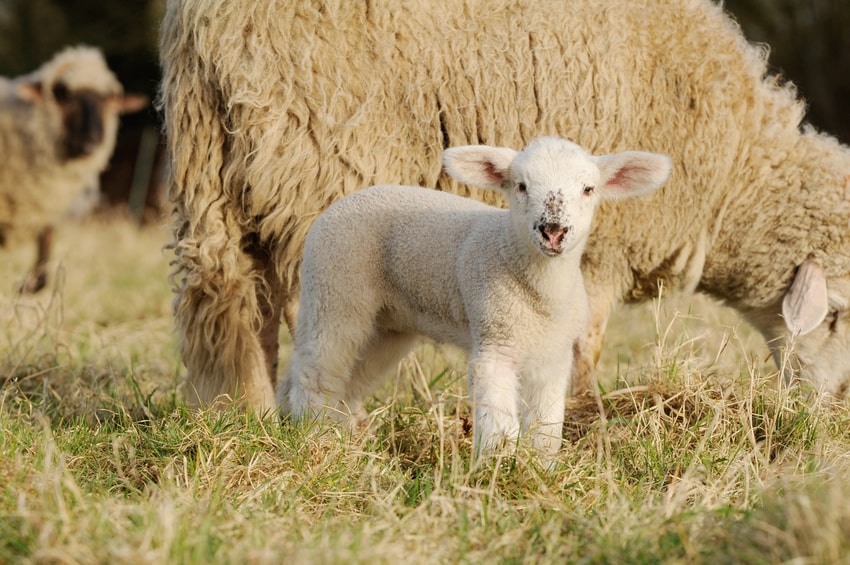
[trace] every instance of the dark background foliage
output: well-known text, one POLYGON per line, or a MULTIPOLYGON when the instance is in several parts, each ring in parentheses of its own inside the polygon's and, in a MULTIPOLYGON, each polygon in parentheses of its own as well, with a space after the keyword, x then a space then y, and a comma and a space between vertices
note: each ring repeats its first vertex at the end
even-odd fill
POLYGON ((850 0, 727 0, 724 7, 736 17, 750 41, 768 44, 771 48, 770 62, 774 72, 796 84, 801 95, 808 103, 808 120, 819 129, 836 135, 845 143, 850 143, 850 0))
MULTIPOLYGON (((166 0, 126 0, 115 2, 96 0, 0 0, 0 75, 13 76, 31 71, 65 45, 84 43, 100 47, 127 91, 155 97, 158 75, 156 48, 159 19, 166 0)), ((836 135, 845 143, 850 142, 850 0, 726 0, 725 7, 737 19, 749 40, 770 45, 771 71, 796 84, 809 107, 807 120, 819 129, 836 135)), ((143 132, 158 131, 156 111, 150 106, 147 111, 125 117, 113 167, 104 180, 104 192, 112 203, 124 203, 130 196, 126 188, 131 182, 143 132)), ((158 176, 155 169, 150 176, 149 188, 156 193, 158 176)), ((156 156, 157 162, 161 159, 161 146, 156 156)))

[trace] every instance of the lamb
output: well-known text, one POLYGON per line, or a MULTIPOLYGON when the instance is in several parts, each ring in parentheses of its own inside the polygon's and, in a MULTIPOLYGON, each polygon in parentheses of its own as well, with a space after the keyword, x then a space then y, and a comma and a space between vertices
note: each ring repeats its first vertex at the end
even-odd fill
POLYGON ((533 446, 550 459, 560 447, 566 396, 573 363, 571 343, 586 329, 587 302, 579 265, 596 204, 600 198, 632 196, 655 190, 666 180, 672 165, 667 157, 645 152, 627 152, 595 158, 568 140, 546 137, 534 139, 522 153, 503 147, 467 146, 448 149, 444 154, 445 170, 460 182, 501 192, 510 203, 507 211, 454 195, 421 188, 391 185, 372 187, 341 199, 318 218, 308 233, 302 267, 302 286, 295 346, 287 377, 278 391, 278 403, 297 418, 315 416, 327 407, 364 420, 363 398, 392 369, 420 335, 462 347, 469 355, 469 383, 474 411, 474 450, 476 454, 515 444, 519 431, 531 433, 533 446))
POLYGON ((794 341, 787 372, 839 396, 850 385, 850 201, 847 197, 850 149, 803 125, 804 105, 791 86, 767 75, 767 49, 748 44, 737 26, 713 0, 502 1, 458 0, 369 3, 317 0, 285 4, 268 0, 171 0, 164 18, 160 46, 164 73, 161 92, 173 176, 169 196, 174 208, 175 316, 182 357, 188 369, 187 396, 195 404, 236 401, 260 410, 273 408, 281 313, 292 331, 295 327, 300 263, 305 236, 316 216, 333 202, 366 185, 388 183, 423 185, 496 203, 495 195, 468 189, 441 172, 439 157, 445 147, 472 144, 521 147, 533 137, 552 134, 570 139, 598 155, 630 148, 670 155, 676 165, 663 189, 638 200, 605 201, 597 212, 582 262, 590 304, 588 332, 579 340, 573 393, 590 387, 609 313, 620 304, 657 297, 658 289, 705 292, 737 309, 779 350, 794 341))
POLYGON ((47 284, 47 266, 55 225, 78 198, 98 184, 98 175, 107 165, 115 143, 119 113, 138 110, 147 103, 143 97, 122 95, 122 87, 108 67, 100 51, 95 48, 82 46, 66 48, 31 74, 14 79, 0 78, 0 153, 4 160, 0 173, 0 245, 7 245, 32 236, 37 239, 37 259, 21 288, 22 292, 36 292, 47 284))

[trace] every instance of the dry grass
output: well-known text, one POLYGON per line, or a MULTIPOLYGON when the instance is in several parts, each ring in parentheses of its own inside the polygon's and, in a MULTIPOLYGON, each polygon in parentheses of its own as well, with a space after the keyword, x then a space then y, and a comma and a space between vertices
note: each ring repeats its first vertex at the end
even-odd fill
POLYGON ((543 471, 527 453, 476 468, 470 466, 471 440, 463 358, 454 351, 425 345, 401 365, 398 377, 370 402, 374 420, 370 433, 355 438, 330 425, 298 430, 274 418, 187 410, 177 393, 181 370, 172 336, 164 229, 137 228, 119 219, 66 226, 60 233, 55 283, 44 296, 21 298, 13 292, 30 260, 30 249, 3 251, 0 291, 0 563, 336 563, 476 563, 484 561, 562 563, 832 563, 846 561, 850 545, 850 410, 795 391, 780 390, 760 339, 733 315, 703 299, 675 299, 622 312, 612 323, 608 346, 601 362, 601 395, 571 400, 565 427, 565 444, 553 471, 543 471))

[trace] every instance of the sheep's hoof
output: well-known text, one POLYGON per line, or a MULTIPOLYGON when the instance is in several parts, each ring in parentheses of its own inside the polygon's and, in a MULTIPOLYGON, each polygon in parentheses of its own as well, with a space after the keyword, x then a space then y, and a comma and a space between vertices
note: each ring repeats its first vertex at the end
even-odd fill
POLYGON ((34 294, 45 288, 47 283, 47 274, 45 270, 39 270, 37 271, 30 271, 19 289, 19 294, 34 294))

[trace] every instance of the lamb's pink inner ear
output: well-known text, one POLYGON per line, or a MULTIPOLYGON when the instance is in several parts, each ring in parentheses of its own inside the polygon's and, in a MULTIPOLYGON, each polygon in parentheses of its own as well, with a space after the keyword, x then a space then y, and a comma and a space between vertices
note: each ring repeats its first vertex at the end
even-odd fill
POLYGON ((501 184, 504 180, 504 171, 500 171, 497 167, 493 162, 485 162, 483 165, 485 175, 490 179, 488 180, 494 184, 501 184))
POLYGON ((793 335, 805 335, 818 327, 825 318, 828 312, 828 292, 823 270, 814 260, 809 259, 803 262, 799 267, 793 282, 783 299, 782 312, 788 331, 793 335))
POLYGON ((514 150, 508 148, 484 146, 460 146, 462 147, 449 148, 444 152, 443 161, 446 172, 451 176, 462 183, 489 190, 500 190, 516 154, 514 150))
POLYGON ((617 170, 615 174, 607 180, 606 185, 613 187, 620 187, 624 192, 627 190, 625 187, 632 176, 636 174, 637 167, 625 166, 617 170))
POLYGON ((636 196, 655 190, 663 184, 669 176, 672 168, 672 161, 665 155, 636 151, 628 151, 620 153, 602 156, 595 158, 600 170, 604 183, 602 191, 603 196, 616 198, 636 196))

